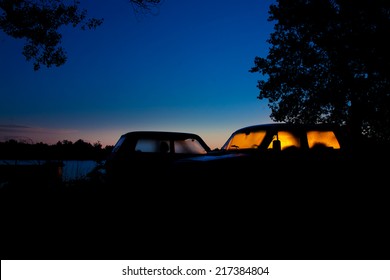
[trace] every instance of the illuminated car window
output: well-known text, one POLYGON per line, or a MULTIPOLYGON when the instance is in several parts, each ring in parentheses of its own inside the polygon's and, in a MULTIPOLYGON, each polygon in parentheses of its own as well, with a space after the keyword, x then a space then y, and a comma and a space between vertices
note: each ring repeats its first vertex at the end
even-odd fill
POLYGON ((307 136, 309 148, 312 148, 317 146, 321 146, 330 147, 336 149, 340 149, 340 145, 333 131, 308 131, 307 136))
POLYGON ((196 139, 187 139, 183 140, 175 140, 174 143, 175 149, 175 153, 188 154, 206 154, 207 152, 202 146, 196 139))
POLYGON ((263 140, 266 134, 266 131, 253 131, 255 132, 245 133, 239 133, 233 136, 233 137, 228 145, 227 150, 245 149, 254 148, 258 148, 258 147, 263 140))
MULTIPOLYGON (((300 148, 301 146, 300 139, 292 133, 287 131, 279 131, 278 134, 278 139, 280 140, 281 146, 281 150, 283 150, 287 148, 295 147, 296 148, 300 148)), ((268 149, 272 149, 272 141, 268 147, 268 149)), ((276 140, 276 135, 275 138, 272 140, 276 140)))

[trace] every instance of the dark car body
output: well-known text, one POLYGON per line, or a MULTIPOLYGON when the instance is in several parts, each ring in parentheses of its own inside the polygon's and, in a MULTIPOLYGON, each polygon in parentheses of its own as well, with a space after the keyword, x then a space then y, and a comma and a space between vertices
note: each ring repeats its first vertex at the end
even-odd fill
POLYGON ((273 150, 280 151, 285 151, 289 149, 296 149, 302 151, 309 151, 318 148, 325 148, 333 150, 339 150, 344 148, 343 135, 339 126, 326 124, 307 125, 299 124, 277 123, 271 124, 263 124, 245 127, 237 130, 233 133, 222 147, 221 151, 242 151, 246 150, 265 151, 273 150))
POLYGON ((338 168, 348 157, 348 144, 343 129, 339 126, 327 124, 319 124, 311 125, 280 123, 271 123, 249 126, 236 130, 219 150, 211 152, 203 156, 178 160, 175 164, 172 173, 190 174, 201 180, 212 180, 216 182, 225 182, 229 183, 233 180, 252 180, 261 178, 278 181, 285 176, 299 176, 307 176, 317 169, 327 170, 324 172, 338 172, 338 168))
POLYGON ((167 169, 172 162, 189 157, 194 157, 204 155, 210 152, 210 148, 200 136, 194 133, 166 131, 134 131, 121 135, 104 164, 106 182, 124 185, 133 184, 141 184, 146 183, 152 180, 158 181, 158 178, 165 175, 167 169))

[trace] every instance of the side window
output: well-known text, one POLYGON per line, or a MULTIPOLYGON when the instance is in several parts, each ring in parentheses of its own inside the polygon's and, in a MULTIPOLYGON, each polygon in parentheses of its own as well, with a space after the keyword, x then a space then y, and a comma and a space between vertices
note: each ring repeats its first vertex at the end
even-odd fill
MULTIPOLYGON (((279 131, 278 134, 278 138, 280 141, 281 146, 281 150, 283 150, 289 148, 299 148, 301 147, 300 138, 288 131, 279 131)), ((268 149, 272 149, 272 141, 268 147, 268 149)), ((274 138, 275 137, 273 140, 276 140, 276 136, 275 134, 274 138)))
POLYGON ((340 145, 333 131, 309 131, 307 134, 308 143, 310 150, 311 148, 320 147, 327 147, 335 149, 340 149, 340 145))
POLYGON ((188 154, 206 154, 207 152, 199 142, 195 139, 187 139, 183 140, 175 140, 174 143, 175 149, 175 153, 188 154))
POLYGON ((139 139, 136 144, 135 149, 136 152, 145 152, 154 153, 165 152, 169 152, 169 141, 163 141, 155 139, 139 139))

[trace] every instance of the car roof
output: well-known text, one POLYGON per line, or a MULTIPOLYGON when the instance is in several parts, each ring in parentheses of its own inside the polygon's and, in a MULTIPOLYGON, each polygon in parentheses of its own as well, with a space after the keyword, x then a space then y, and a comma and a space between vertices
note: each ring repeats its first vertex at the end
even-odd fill
POLYGON ((242 133, 254 131, 267 130, 282 130, 280 129, 287 130, 309 130, 313 129, 318 130, 335 130, 339 128, 339 126, 335 124, 324 124, 326 123, 318 124, 304 124, 284 123, 268 123, 264 124, 261 124, 244 127, 237 130, 232 134, 238 133, 242 133))
POLYGON ((185 132, 167 131, 133 131, 124 134, 121 136, 130 137, 134 136, 137 137, 149 137, 164 138, 168 137, 169 138, 182 139, 190 137, 196 138, 200 138, 200 136, 194 133, 185 132))

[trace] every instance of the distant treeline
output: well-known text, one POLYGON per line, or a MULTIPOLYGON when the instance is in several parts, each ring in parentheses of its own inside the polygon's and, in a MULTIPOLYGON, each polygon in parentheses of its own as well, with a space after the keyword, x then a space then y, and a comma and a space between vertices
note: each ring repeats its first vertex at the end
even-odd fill
POLYGON ((98 161, 105 160, 114 146, 105 146, 104 149, 99 142, 92 144, 84 141, 80 139, 73 143, 72 141, 64 140, 52 145, 46 144, 42 142, 33 144, 23 142, 11 139, 5 142, 0 142, 0 159, 36 160, 93 160, 98 161))

